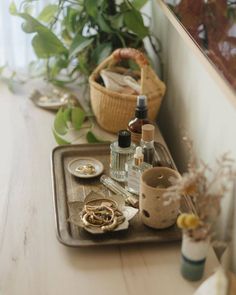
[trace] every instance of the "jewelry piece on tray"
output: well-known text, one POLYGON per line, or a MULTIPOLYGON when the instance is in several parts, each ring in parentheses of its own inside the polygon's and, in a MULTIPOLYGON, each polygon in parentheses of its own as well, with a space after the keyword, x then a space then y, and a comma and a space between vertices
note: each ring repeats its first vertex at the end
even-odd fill
POLYGON ((125 206, 124 198, 120 195, 111 195, 105 197, 98 193, 91 191, 86 197, 82 205, 80 201, 72 202, 68 203, 70 215, 68 221, 75 225, 84 228, 88 232, 92 234, 103 234, 107 232, 116 231, 126 230, 129 226, 129 221, 138 213, 138 209, 129 206, 125 206))
POLYGON ((122 212, 118 209, 118 205, 114 201, 107 199, 100 199, 100 204, 93 204, 99 200, 91 201, 90 201, 85 204, 81 213, 84 226, 89 227, 93 227, 97 228, 98 227, 104 232, 111 231, 115 229, 118 225, 122 224, 125 220, 125 218, 122 212))
POLYGON ((95 165, 93 165, 89 163, 89 164, 82 165, 77 167, 75 170, 75 171, 80 173, 81 174, 88 175, 92 175, 96 173, 96 168, 93 166, 95 165))
POLYGON ((73 175, 77 177, 84 178, 90 178, 95 177, 99 175, 103 172, 104 168, 103 164, 98 160, 94 158, 90 157, 79 157, 70 161, 67 166, 69 172, 73 175))

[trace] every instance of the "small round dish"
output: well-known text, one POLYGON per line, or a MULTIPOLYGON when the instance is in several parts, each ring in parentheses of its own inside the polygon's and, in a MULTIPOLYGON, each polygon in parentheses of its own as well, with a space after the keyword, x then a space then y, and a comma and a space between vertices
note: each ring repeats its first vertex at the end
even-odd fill
POLYGON ((68 103, 72 104, 74 106, 78 105, 78 101, 76 97, 71 93, 64 90, 62 90, 58 88, 54 88, 52 89, 43 89, 42 92, 38 91, 39 90, 34 90, 30 97, 30 98, 34 103, 37 106, 45 109, 52 110, 57 110, 61 107, 68 105, 68 103))
POLYGON ((77 177, 84 178, 91 178, 95 177, 99 175, 103 172, 104 168, 103 164, 98 160, 94 158, 86 157, 82 157, 74 159, 68 163, 68 171, 73 175, 77 177))

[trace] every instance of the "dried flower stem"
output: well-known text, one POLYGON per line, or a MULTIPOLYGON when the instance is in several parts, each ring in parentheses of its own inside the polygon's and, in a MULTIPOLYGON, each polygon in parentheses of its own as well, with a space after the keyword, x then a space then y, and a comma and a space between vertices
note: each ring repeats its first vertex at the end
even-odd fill
POLYGON ((190 197, 192 196, 187 195, 183 195, 183 197, 186 203, 188 209, 189 209, 191 213, 196 214, 194 215, 198 216, 197 210, 194 203, 193 202, 192 198, 190 197))

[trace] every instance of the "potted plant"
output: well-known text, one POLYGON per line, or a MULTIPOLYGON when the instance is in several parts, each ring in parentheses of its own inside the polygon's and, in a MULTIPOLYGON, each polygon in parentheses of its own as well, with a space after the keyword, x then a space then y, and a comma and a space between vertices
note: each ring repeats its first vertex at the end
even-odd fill
MULTIPOLYGON (((44 70, 44 76, 48 82, 52 83, 58 86, 64 86, 73 83, 75 84, 88 82, 88 78, 94 68, 117 48, 124 47, 129 47, 138 48, 144 50, 144 38, 148 38, 155 52, 159 57, 159 44, 151 33, 149 28, 145 26, 143 16, 140 10, 146 4, 148 0, 125 0, 121 1, 109 0, 58 0, 58 3, 45 6, 38 16, 32 16, 29 8, 35 5, 35 1, 31 0, 27 1, 22 1, 21 5, 17 8, 13 1, 10 6, 10 13, 25 19, 22 28, 26 33, 33 34, 32 45, 39 62, 42 63, 44 70)), ((71 142, 62 138, 71 130, 80 130, 82 125, 89 118, 80 107, 72 107, 70 106, 59 110, 54 121, 53 133, 58 144, 65 144, 71 142)), ((97 142, 97 139, 91 131, 93 124, 91 117, 86 137, 89 142, 97 142)))
POLYGON ((58 85, 62 85, 77 81, 79 75, 83 74, 83 76, 87 78, 94 68, 115 49, 122 47, 144 48, 143 39, 148 37, 157 55, 159 52, 153 41, 153 37, 149 29, 144 23, 143 16, 140 10, 148 0, 126 0, 122 1, 108 0, 58 0, 58 4, 50 4, 44 7, 39 16, 33 17, 29 11, 29 5, 35 5, 33 1, 23 1, 18 9, 12 1, 10 8, 11 13, 25 19, 22 28, 26 33, 33 34, 32 45, 38 60, 43 60, 43 64, 45 68, 45 75, 48 81, 58 85))

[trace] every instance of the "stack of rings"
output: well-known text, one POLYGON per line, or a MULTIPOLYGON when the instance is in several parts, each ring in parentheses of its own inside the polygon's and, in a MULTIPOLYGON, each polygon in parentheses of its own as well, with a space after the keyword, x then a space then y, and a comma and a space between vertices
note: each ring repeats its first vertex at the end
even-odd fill
POLYGON ((96 168, 91 164, 87 164, 85 165, 79 166, 74 170, 77 172, 84 175, 92 175, 96 173, 96 168))
POLYGON ((91 227, 100 228, 103 232, 110 231, 114 230, 117 226, 124 222, 125 218, 122 212, 119 210, 116 202, 111 200, 105 199, 95 199, 97 200, 90 201, 84 205, 84 207, 82 211, 82 221, 85 227, 91 227), (99 204, 95 204, 93 203, 98 203, 99 200, 99 204))

